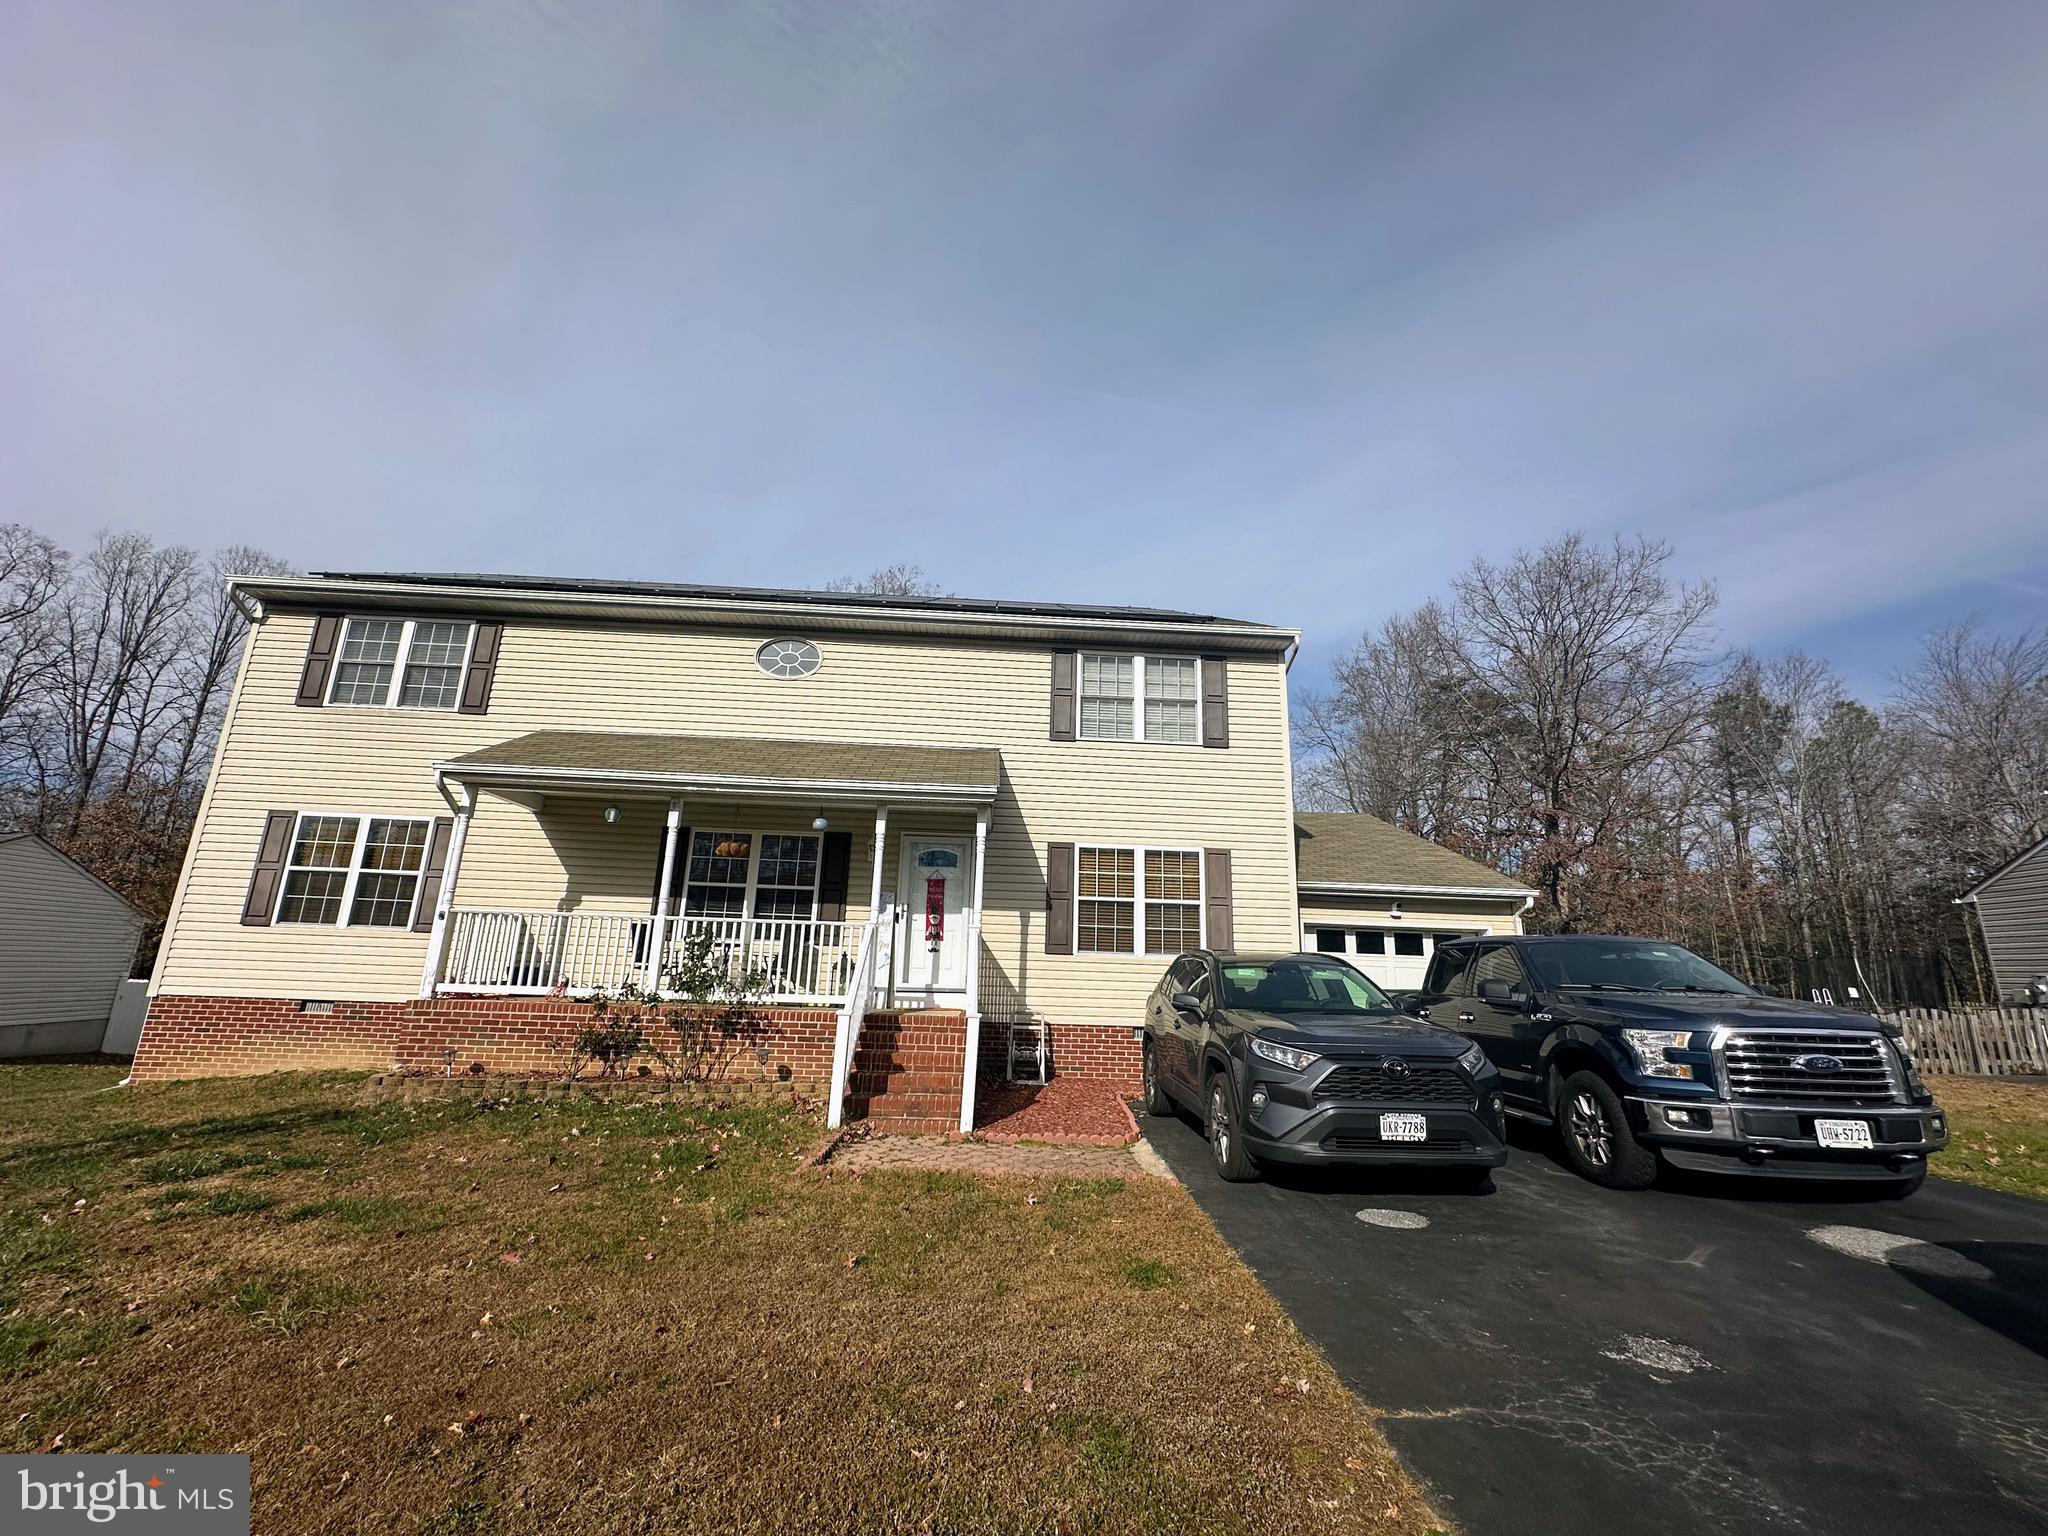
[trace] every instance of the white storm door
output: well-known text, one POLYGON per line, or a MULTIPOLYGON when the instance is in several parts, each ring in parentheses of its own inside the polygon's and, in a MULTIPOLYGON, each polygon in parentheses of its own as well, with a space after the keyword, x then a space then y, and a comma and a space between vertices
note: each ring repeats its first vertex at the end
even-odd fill
POLYGON ((964 990, 966 966, 964 907, 970 859, 966 841, 904 838, 898 896, 903 917, 896 934, 899 989, 926 993, 964 990))

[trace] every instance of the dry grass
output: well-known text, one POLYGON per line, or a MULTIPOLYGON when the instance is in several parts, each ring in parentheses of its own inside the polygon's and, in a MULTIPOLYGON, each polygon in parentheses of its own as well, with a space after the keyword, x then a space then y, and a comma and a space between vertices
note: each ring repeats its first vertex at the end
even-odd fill
POLYGON ((2038 1197, 2048 1197, 2048 1079, 2005 1079, 1970 1077, 1941 1077, 1929 1079, 1936 1101, 1949 1113, 1951 1134, 1950 1147, 1931 1159, 1931 1170, 1939 1176, 2038 1197))
POLYGON ((945 1175, 828 1176, 805 1165, 817 1125, 789 1110, 617 1104, 361 1103, 352 1080, 298 1076, 113 1090, 114 1068, 0 1066, 0 1375, 9 1409, 0 1450, 246 1450, 254 1455, 256 1525, 264 1531, 1068 1531, 1425 1532, 1433 1520, 1368 1421, 1177 1186, 1151 1182, 976 1181, 945 1175))

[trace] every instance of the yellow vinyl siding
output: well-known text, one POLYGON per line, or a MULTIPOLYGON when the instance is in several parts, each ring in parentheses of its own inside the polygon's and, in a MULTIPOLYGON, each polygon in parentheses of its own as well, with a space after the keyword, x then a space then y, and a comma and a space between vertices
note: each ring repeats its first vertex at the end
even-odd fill
POLYGON ((10 1033, 26 1026, 106 1022, 120 982, 128 976, 144 923, 138 913, 94 879, 32 836, 0 841, 0 1055, 10 1033))
MULTIPOLYGON (((775 680, 757 670, 753 652, 771 634, 508 619, 488 715, 293 705, 312 617, 278 612, 257 629, 202 814, 155 989, 175 993, 396 999, 416 994, 428 938, 409 932, 241 926, 239 916, 266 810, 292 808, 429 816, 450 814, 434 787, 430 764, 536 729, 576 728, 998 747, 1006 769, 991 823, 984 925, 984 998, 1021 997, 1029 1011, 1067 1022, 1129 1023, 1164 962, 1156 957, 1044 954, 1044 855, 1050 841, 1227 848, 1232 852, 1236 943, 1247 947, 1292 947, 1298 942, 1284 670, 1277 655, 1233 656, 1229 671, 1230 747, 1048 739, 1051 646, 1037 643, 820 635, 821 669, 809 679, 775 680)), ((472 826, 456 896, 458 904, 645 910, 661 803, 622 800, 622 822, 604 826, 593 802, 550 796, 534 808, 487 793, 472 826)), ((685 799, 684 823, 797 831, 821 808, 854 837, 848 916, 866 915, 872 808, 787 801, 743 808, 685 799)), ((883 868, 891 890, 903 833, 973 836, 972 810, 896 806, 883 868)))

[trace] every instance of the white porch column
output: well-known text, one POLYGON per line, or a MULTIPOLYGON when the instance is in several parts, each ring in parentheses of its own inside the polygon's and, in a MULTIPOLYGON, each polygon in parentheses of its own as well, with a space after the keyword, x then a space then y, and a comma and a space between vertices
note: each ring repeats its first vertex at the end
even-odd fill
POLYGON ((668 910, 681 814, 680 800, 672 797, 668 804, 660 872, 650 936, 645 988, 650 993, 659 993, 661 984, 668 920, 668 910))
POLYGON ((468 828, 475 802, 475 791, 465 791, 465 798, 456 807, 448 852, 443 871, 421 982, 420 997, 431 998, 435 994, 447 943, 449 919, 468 828))
POLYGON ((967 925, 965 1053, 959 1130, 962 1135, 970 1134, 974 1127, 981 1017, 980 1004, 981 936, 987 838, 991 816, 990 808, 983 806, 976 810, 974 863, 967 925))
MULTIPOLYGON (((893 974, 894 960, 893 927, 886 924, 882 905, 883 869, 886 852, 887 829, 890 806, 883 804, 876 807, 869 907, 869 921, 877 926, 877 965, 887 967, 880 978, 884 981, 887 995, 893 997, 893 974)), ((861 999, 861 1011, 864 1017, 867 999, 861 999)), ((855 1020, 856 1030, 860 1021, 855 1020)))

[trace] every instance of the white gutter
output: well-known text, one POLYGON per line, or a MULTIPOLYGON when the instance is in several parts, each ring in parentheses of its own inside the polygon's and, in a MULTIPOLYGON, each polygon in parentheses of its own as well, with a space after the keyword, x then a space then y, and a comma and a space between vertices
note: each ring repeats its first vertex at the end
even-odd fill
POLYGON ((1488 897, 1500 899, 1526 898, 1525 911, 1533 904, 1537 893, 1525 887, 1419 885, 1412 883, 1372 883, 1301 881, 1298 888, 1305 894, 1336 895, 1386 895, 1427 899, 1439 897, 1488 897))
POLYGON ((960 785, 867 780, 846 780, 534 767, 516 765, 470 764, 452 760, 431 764, 436 774, 464 783, 492 782, 520 787, 587 786, 608 790, 642 788, 663 793, 715 793, 811 796, 825 795, 866 800, 901 800, 993 801, 997 785, 960 785))

